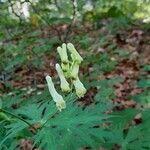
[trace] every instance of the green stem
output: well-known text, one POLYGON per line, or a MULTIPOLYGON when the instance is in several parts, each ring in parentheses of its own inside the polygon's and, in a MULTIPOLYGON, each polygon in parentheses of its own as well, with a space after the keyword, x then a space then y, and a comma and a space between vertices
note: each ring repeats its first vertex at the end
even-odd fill
POLYGON ((13 113, 7 111, 3 109, 0 109, 0 112, 2 112, 12 116, 22 121, 28 125, 33 129, 36 131, 37 129, 31 124, 29 122, 18 116, 13 114, 13 113))
POLYGON ((45 126, 50 119, 56 115, 59 111, 58 110, 49 118, 48 118, 42 126, 41 129, 45 126))

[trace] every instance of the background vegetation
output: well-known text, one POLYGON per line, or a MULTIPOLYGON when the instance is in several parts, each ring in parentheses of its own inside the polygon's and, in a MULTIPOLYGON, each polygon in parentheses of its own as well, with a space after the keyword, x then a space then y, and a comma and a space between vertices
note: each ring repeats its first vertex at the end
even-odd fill
POLYGON ((150 81, 149 77, 150 67, 150 0, 110 0, 112 1, 104 0, 0 0, 0 150, 32 150, 76 150, 80 149, 121 150, 150 150, 150 108, 150 81), (80 77, 88 91, 84 98, 78 99, 74 93, 67 95, 62 93, 65 98, 67 105, 66 109, 59 113, 48 91, 44 76, 48 74, 53 77, 55 83, 59 85, 59 80, 56 74, 55 67, 56 62, 60 61, 56 50, 57 46, 69 42, 73 43, 84 60, 80 68, 80 77))

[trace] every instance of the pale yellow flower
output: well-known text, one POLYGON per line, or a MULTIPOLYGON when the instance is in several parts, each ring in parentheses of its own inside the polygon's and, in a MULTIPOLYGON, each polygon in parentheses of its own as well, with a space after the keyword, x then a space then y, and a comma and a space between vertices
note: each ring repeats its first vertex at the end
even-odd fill
POLYGON ((77 79, 73 81, 73 83, 75 87, 76 93, 79 98, 84 97, 84 96, 86 92, 87 91, 82 83, 77 76, 77 79))
POLYGON ((68 50, 71 52, 71 56, 74 62, 75 61, 76 61, 80 64, 82 60, 83 62, 83 59, 77 51, 72 43, 68 43, 67 46, 68 50))
POLYGON ((66 108, 66 104, 64 100, 63 101, 63 97, 59 94, 58 93, 55 88, 52 80, 50 76, 48 76, 47 74, 46 79, 48 86, 49 91, 53 99, 56 103, 56 105, 59 111, 61 111, 61 110, 66 108))
POLYGON ((66 73, 70 71, 69 64, 70 63, 61 63, 62 70, 66 73))
POLYGON ((70 92, 71 90, 69 86, 69 84, 66 79, 62 70, 59 64, 56 64, 56 68, 58 75, 60 79, 61 85, 60 86, 62 91, 65 92, 70 92))
POLYGON ((74 62, 71 69, 72 69, 71 72, 71 78, 74 80, 76 80, 78 76, 79 68, 79 64, 76 62, 74 62))
POLYGON ((70 61, 68 61, 68 57, 67 53, 66 44, 64 42, 62 45, 62 49, 61 47, 57 47, 57 52, 58 52, 61 59, 61 62, 65 64, 66 64, 70 61))

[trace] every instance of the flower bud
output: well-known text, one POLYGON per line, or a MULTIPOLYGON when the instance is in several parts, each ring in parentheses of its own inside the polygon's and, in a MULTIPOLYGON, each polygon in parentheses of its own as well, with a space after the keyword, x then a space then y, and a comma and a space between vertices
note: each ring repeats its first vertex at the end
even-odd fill
POLYGON ((48 86, 49 91, 53 99, 56 103, 56 105, 59 111, 61 111, 61 110, 66 108, 66 104, 64 100, 63 101, 63 97, 59 94, 57 92, 52 81, 51 77, 47 75, 46 78, 46 79, 48 86))
POLYGON ((78 76, 79 68, 79 64, 76 62, 74 62, 72 66, 71 74, 71 78, 74 80, 76 80, 78 76))
POLYGON ((69 67, 69 63, 66 64, 62 63, 61 64, 62 69, 65 73, 66 72, 70 71, 69 67))
POLYGON ((66 64, 61 63, 61 67, 63 71, 64 75, 66 78, 70 78, 71 75, 69 74, 71 74, 69 64, 70 63, 66 64))
POLYGON ((57 52, 58 52, 61 59, 61 62, 65 64, 66 64, 70 61, 68 61, 68 57, 66 48, 66 44, 64 42, 62 45, 62 48, 60 47, 57 48, 57 52))
POLYGON ((77 61, 80 65, 81 61, 83 61, 83 59, 77 51, 72 43, 68 43, 67 46, 68 50, 71 52, 72 56, 71 56, 73 60, 77 61))
POLYGON ((77 79, 73 81, 73 85, 74 84, 77 96, 80 98, 84 96, 86 92, 87 91, 82 83, 77 76, 77 79))
POLYGON ((61 90, 64 92, 70 92, 71 90, 69 86, 69 84, 65 78, 65 77, 61 68, 59 64, 56 64, 56 69, 60 79, 61 84, 60 87, 61 85, 61 90))

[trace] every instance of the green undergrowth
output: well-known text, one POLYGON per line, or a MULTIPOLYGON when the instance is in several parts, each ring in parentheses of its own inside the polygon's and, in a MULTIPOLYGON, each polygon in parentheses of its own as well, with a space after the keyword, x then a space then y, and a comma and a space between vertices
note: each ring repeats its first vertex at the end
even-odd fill
MULTIPOLYGON (((1 101, 0 118, 0 141, 1 149, 7 149, 12 150, 17 148, 21 139, 31 140, 33 148, 50 149, 56 150, 58 149, 65 150, 72 149, 76 150, 80 148, 87 147, 90 149, 96 150, 100 147, 104 147, 106 149, 112 149, 116 144, 122 150, 134 150, 136 149, 141 150, 145 150, 150 148, 150 141, 149 137, 150 131, 149 127, 150 125, 149 117, 150 111, 147 107, 135 108, 129 108, 118 112, 115 108, 118 106, 111 101, 115 98, 114 85, 122 81, 119 76, 115 78, 89 82, 90 83, 85 83, 86 87, 89 88, 93 87, 98 90, 97 94, 93 97, 93 103, 88 106, 81 105, 78 101, 74 93, 72 93, 67 96, 64 95, 66 103, 66 108, 61 112, 58 111, 56 107, 49 94, 48 89, 45 89, 40 95, 36 94, 30 97, 25 97, 26 94, 23 92, 14 93, 14 96, 4 96, 1 101), (137 124, 134 118, 140 116, 141 123, 137 124)), ((148 101, 148 95, 149 81, 147 80, 142 80, 137 83, 138 87, 146 88, 142 94, 131 97, 144 106, 148 101)))

